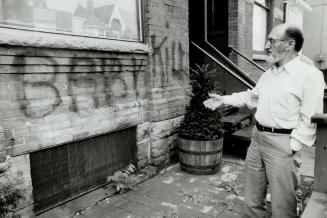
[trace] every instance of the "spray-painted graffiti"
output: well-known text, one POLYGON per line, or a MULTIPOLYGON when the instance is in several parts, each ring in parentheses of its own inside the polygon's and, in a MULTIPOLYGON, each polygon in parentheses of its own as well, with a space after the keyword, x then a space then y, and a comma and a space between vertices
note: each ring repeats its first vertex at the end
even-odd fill
MULTIPOLYGON (((113 68, 118 68, 118 72, 122 72, 122 64, 119 59, 109 60, 109 63, 105 63, 105 60, 102 60, 101 66, 101 70, 97 72, 96 68, 97 66, 93 59, 83 58, 85 59, 72 59, 70 65, 70 72, 68 75, 68 95, 72 97, 71 111, 78 111, 79 98, 89 98, 95 108, 109 106, 113 103, 111 98, 114 93, 118 93, 112 88, 118 85, 122 91, 118 97, 124 98, 129 87, 127 85, 124 79, 120 77, 117 73, 112 74, 107 72, 115 72, 113 68), (82 74, 82 76, 77 67, 81 65, 86 66, 86 73, 82 74), (87 90, 87 93, 83 93, 84 90, 87 90)), ((135 86, 131 88, 136 90, 139 88, 135 86)), ((135 79, 137 80, 138 75, 139 71, 136 74, 135 79)))
MULTIPOLYGON (((41 113, 43 117, 53 112, 56 107, 61 104, 62 100, 61 100, 59 91, 54 84, 56 80, 56 72, 58 72, 58 66, 52 57, 44 55, 44 60, 53 66, 53 73, 41 76, 37 82, 32 74, 18 74, 18 80, 22 83, 23 91, 23 96, 20 102, 20 107, 23 112, 26 116, 36 117, 41 113), (47 102, 47 106, 40 106, 36 107, 30 99, 35 99, 38 97, 42 97, 42 95, 53 96, 47 99, 52 101, 47 102), (42 90, 43 93, 39 93, 38 90, 42 90), (38 107, 38 111, 33 110, 38 107)), ((26 59, 24 54, 17 56, 14 60, 13 65, 26 66, 26 59)), ((22 92, 16 92, 17 97, 19 98, 22 92)), ((22 67, 17 69, 22 70, 22 67)), ((26 72, 24 68, 24 72, 26 72)))
POLYGON ((167 45, 168 37, 163 37, 162 40, 157 42, 157 38, 154 34, 151 37, 151 42, 153 50, 152 57, 152 62, 154 67, 153 70, 153 74, 156 79, 160 74, 161 82, 161 86, 167 85, 170 81, 183 81, 184 76, 187 75, 187 71, 184 69, 183 60, 186 53, 183 49, 182 43, 174 41, 169 45, 167 45), (170 75, 170 74, 172 74, 172 79, 170 75))
MULTIPOLYGON (((180 42, 171 40, 167 37, 163 37, 159 42, 154 34, 151 38, 153 51, 151 60, 147 60, 145 56, 139 59, 133 58, 127 60, 131 61, 126 65, 120 58, 104 59, 80 58, 74 57, 70 58, 65 66, 67 71, 60 70, 63 66, 56 62, 56 58, 52 57, 45 53, 39 53, 38 58, 42 64, 34 65, 26 63, 30 57, 28 53, 23 53, 15 57, 12 65, 17 66, 15 74, 15 79, 21 86, 21 90, 17 91, 17 99, 19 99, 20 107, 24 114, 28 117, 44 117, 54 112, 61 104, 67 104, 70 111, 75 112, 92 107, 94 108, 111 106, 119 99, 123 99, 127 97, 130 92, 134 92, 136 98, 140 97, 140 89, 144 88, 144 84, 149 82, 149 76, 146 76, 145 69, 148 61, 152 61, 152 82, 159 82, 160 87, 170 85, 175 81, 177 85, 182 83, 187 72, 184 68, 184 64, 185 52, 180 42), (29 69, 34 67, 39 67, 39 70, 29 69), (143 83, 139 87, 141 79, 143 83), (66 102, 69 97, 69 103, 66 102)), ((159 87, 155 85, 152 87, 159 87)))
POLYGON ((91 106, 96 108, 109 106, 113 104, 115 99, 121 99, 127 96, 128 90, 135 90, 135 98, 139 97, 139 88, 137 83, 140 75, 145 76, 140 72, 144 71, 146 59, 139 59, 131 58, 133 64, 132 70, 124 70, 125 74, 131 74, 132 80, 132 85, 128 85, 124 77, 120 75, 123 70, 123 65, 119 59, 112 59, 107 60, 103 59, 101 64, 96 64, 94 59, 86 58, 71 58, 69 65, 69 72, 65 73, 60 73, 59 66, 53 58, 45 54, 41 54, 42 64, 46 64, 46 72, 30 72, 29 66, 26 64, 27 54, 22 54, 15 57, 13 65, 18 66, 17 71, 14 75, 15 80, 21 84, 22 90, 16 91, 17 99, 20 99, 20 108, 27 117, 42 117, 52 113, 63 101, 62 96, 68 96, 72 99, 69 105, 69 111, 77 112, 84 107, 82 102, 91 102, 91 106), (97 67, 101 67, 100 71, 97 67))

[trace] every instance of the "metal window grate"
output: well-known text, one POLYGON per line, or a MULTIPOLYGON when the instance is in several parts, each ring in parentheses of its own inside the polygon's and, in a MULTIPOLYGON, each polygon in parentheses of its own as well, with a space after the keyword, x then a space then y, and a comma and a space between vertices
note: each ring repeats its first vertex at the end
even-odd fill
POLYGON ((135 163, 136 137, 136 127, 133 127, 115 132, 97 136, 78 141, 73 142, 52 148, 41 150, 30 154, 31 169, 31 173, 33 188, 33 194, 35 206, 34 209, 37 212, 45 209, 53 205, 106 183, 106 177, 113 174, 116 170, 121 169, 131 163, 135 163))

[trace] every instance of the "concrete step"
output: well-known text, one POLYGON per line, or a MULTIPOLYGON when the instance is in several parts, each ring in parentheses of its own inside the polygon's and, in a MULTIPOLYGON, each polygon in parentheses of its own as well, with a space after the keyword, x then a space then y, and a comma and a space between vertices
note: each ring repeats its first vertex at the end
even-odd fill
POLYGON ((251 139, 251 135, 252 131, 254 125, 251 125, 247 126, 241 129, 236 131, 230 135, 230 138, 236 141, 239 141, 246 142, 250 143, 251 139))
POLYGON ((237 113, 239 110, 239 108, 231 106, 222 106, 224 107, 220 107, 218 110, 220 114, 224 117, 237 113))
POLYGON ((235 126, 241 122, 245 120, 250 118, 252 115, 252 113, 250 112, 238 112, 224 117, 223 116, 222 120, 224 124, 225 127, 231 127, 235 126))
POLYGON ((234 132, 250 124, 252 120, 252 112, 250 111, 239 111, 235 113, 233 113, 222 118, 223 124, 226 131, 226 135, 229 135, 234 132))
POLYGON ((232 114, 223 118, 224 125, 225 131, 224 148, 226 152, 237 153, 241 155, 245 155, 247 147, 250 145, 252 128, 253 128, 252 117, 252 111, 248 110, 243 110, 232 114))

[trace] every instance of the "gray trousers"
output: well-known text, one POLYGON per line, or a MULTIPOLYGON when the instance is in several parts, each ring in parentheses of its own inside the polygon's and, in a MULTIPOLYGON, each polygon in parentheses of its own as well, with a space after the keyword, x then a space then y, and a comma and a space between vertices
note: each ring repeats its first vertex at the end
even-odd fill
POLYGON ((248 150, 246 158, 246 171, 247 169, 245 192, 245 203, 244 218, 261 218, 265 217, 266 211, 265 207, 266 203, 265 200, 268 183, 271 196, 271 200, 272 218, 292 218, 297 217, 297 204, 300 200, 298 191, 300 186, 300 177, 299 173, 300 161, 300 154, 299 152, 293 155, 290 145, 290 134, 280 134, 258 131, 255 126, 252 132, 251 144, 248 150))

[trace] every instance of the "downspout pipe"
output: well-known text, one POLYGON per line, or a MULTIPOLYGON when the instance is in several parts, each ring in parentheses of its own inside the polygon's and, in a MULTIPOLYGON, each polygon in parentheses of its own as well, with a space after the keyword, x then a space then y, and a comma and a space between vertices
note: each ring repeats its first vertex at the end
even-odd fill
POLYGON ((287 15, 286 17, 287 9, 287 3, 289 2, 285 1, 283 3, 283 23, 286 23, 286 19, 287 15))

